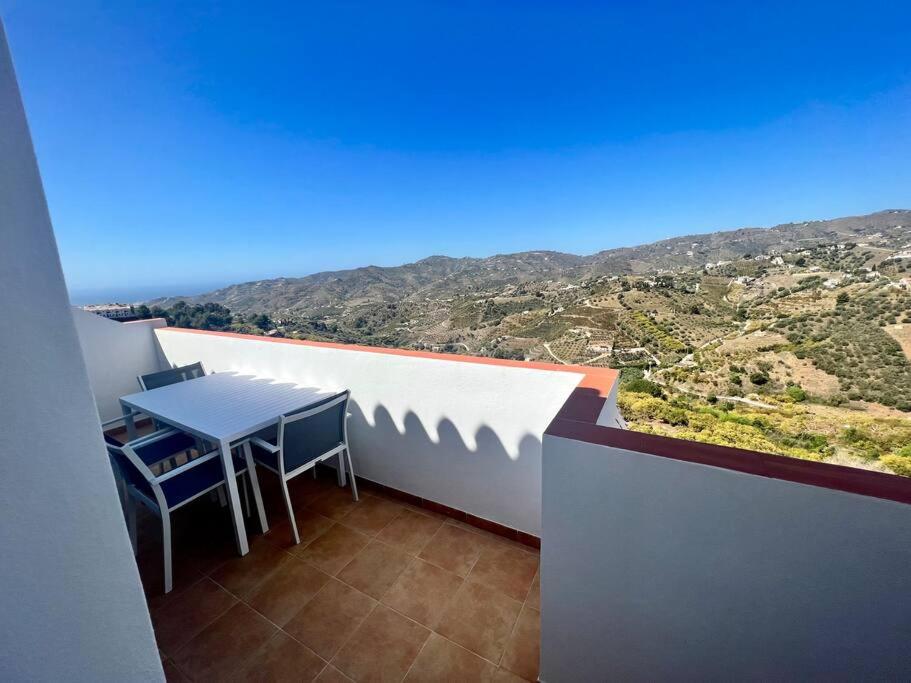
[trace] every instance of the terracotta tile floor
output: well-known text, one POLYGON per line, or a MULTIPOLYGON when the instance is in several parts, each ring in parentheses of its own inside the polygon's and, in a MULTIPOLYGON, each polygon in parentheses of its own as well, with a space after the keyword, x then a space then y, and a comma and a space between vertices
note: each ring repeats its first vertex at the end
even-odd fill
POLYGON ((291 485, 301 544, 292 546, 289 526, 274 478, 264 471, 260 476, 271 530, 262 536, 254 519, 247 520, 252 552, 242 558, 236 555, 228 513, 213 500, 200 500, 174 515, 174 591, 162 596, 160 533, 157 518, 145 514, 140 520, 139 564, 168 681, 262 680, 277 681, 536 681, 538 670, 540 611, 537 551, 365 489, 358 504, 351 502, 349 489, 339 490, 332 473, 322 472, 319 479, 301 475, 291 485))

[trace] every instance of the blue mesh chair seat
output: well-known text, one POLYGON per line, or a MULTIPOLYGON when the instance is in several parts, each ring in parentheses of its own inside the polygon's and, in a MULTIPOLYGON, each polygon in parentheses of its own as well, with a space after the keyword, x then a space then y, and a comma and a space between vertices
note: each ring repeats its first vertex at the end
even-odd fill
MULTIPOLYGON (((224 474, 221 459, 217 456, 187 471, 181 475, 161 482, 161 487, 169 508, 173 509, 197 497, 201 494, 210 490, 224 482, 224 474)), ((241 458, 233 456, 235 471, 237 475, 243 474, 247 470, 246 462, 241 458)))
MULTIPOLYGON (((193 446, 193 437, 172 429, 164 429, 122 444, 109 435, 105 435, 106 447, 114 469, 125 486, 130 535, 136 550, 136 502, 142 503, 161 518, 164 554, 165 592, 170 592, 172 585, 170 513, 193 500, 226 484, 220 453, 213 451, 156 475, 149 467, 173 456, 173 447, 193 446)), ((232 455, 236 475, 240 476, 247 471, 246 462, 232 455)), ((260 517, 264 518, 260 493, 255 489, 254 496, 260 517)), ((245 503, 247 499, 245 485, 243 488, 245 503)))
POLYGON ((172 457, 176 454, 196 448, 196 439, 192 436, 183 432, 176 432, 158 441, 154 441, 140 451, 140 456, 145 464, 149 465, 157 463, 172 457))
POLYGON ((312 468, 319 462, 338 456, 339 486, 345 486, 345 459, 350 473, 353 500, 358 501, 356 484, 347 437, 347 408, 350 392, 344 391, 299 411, 281 417, 277 426, 263 430, 249 439, 254 462, 277 474, 280 480, 295 544, 300 542, 299 536, 287 486, 287 481, 312 468), (275 440, 263 438, 271 434, 274 429, 275 440))

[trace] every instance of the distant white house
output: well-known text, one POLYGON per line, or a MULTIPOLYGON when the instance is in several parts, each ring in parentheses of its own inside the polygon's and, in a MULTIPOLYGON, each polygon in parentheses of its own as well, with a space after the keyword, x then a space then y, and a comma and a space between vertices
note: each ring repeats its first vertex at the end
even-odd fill
POLYGON ((135 313, 133 307, 129 305, 115 303, 111 304, 87 305, 82 307, 85 311, 93 313, 107 318, 116 320, 121 319, 127 319, 135 317, 135 313))

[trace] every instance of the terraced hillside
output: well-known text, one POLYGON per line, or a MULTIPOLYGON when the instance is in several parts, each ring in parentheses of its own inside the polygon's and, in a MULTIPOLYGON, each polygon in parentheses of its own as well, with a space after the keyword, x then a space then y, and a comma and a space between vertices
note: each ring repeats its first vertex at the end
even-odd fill
MULTIPOLYGON (((632 428, 911 475, 911 211, 886 211, 869 216, 697 235, 583 257, 552 252, 531 252, 480 259, 435 257, 397 268, 369 268, 239 285, 190 299, 191 305, 209 301, 232 309, 226 324, 220 311, 170 312, 177 324, 211 325, 282 336, 619 368, 623 369, 622 409, 632 428)), ((153 307, 172 307, 174 299, 153 302, 153 307)))

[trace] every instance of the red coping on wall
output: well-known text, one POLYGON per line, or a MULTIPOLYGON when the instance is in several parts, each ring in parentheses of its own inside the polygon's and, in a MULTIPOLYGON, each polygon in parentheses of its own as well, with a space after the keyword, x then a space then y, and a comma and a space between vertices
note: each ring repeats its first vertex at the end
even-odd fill
POLYGON ((711 444, 690 441, 602 426, 588 420, 580 420, 558 415, 544 433, 549 436, 558 437, 731 470, 743 473, 911 504, 911 479, 878 472, 711 444))

